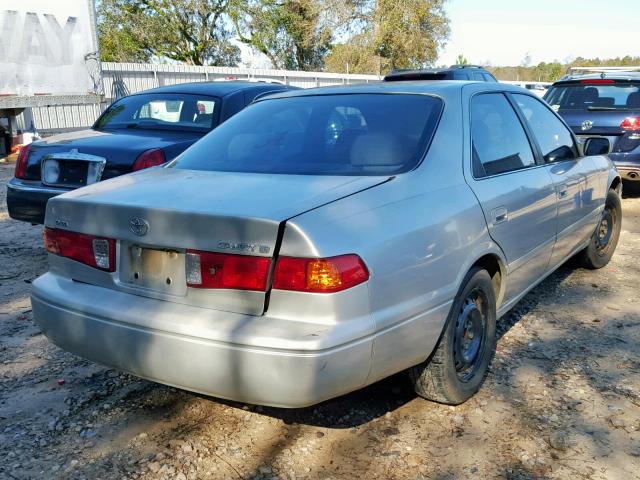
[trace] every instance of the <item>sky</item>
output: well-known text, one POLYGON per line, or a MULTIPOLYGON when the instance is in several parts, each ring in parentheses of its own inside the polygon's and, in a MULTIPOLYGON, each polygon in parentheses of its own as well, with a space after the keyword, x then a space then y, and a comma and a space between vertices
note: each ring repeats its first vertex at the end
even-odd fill
POLYGON ((454 64, 458 55, 463 54, 471 64, 490 64, 494 66, 519 66, 528 53, 533 65, 543 62, 562 61, 580 56, 587 58, 612 58, 625 55, 640 56, 640 0, 449 0, 447 7, 450 20, 451 34, 446 46, 441 52, 437 64, 454 64))

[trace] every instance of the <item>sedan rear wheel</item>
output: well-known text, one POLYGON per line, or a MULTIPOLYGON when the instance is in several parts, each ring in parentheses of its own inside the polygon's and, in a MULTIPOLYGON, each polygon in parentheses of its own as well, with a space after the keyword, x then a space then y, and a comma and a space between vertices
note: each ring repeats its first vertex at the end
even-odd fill
POLYGON ((466 276, 461 289, 453 303, 443 334, 435 351, 427 361, 409 370, 416 392, 422 397, 442 403, 454 405, 462 403, 475 394, 482 384, 495 351, 496 309, 495 294, 490 276, 486 270, 474 267, 466 276))
POLYGON ((608 264, 614 253, 619 239, 621 227, 622 213, 620 196, 615 190, 610 189, 606 198, 605 206, 597 226, 591 238, 589 245, 577 255, 579 259, 585 268, 596 269, 601 268, 608 264))

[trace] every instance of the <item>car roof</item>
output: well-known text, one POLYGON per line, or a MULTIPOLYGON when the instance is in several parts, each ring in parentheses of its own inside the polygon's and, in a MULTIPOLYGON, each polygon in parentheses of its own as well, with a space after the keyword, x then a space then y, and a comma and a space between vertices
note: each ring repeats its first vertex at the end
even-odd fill
POLYGON ((431 80, 428 76, 441 76, 454 74, 462 71, 486 73, 495 79, 495 77, 488 71, 484 67, 476 65, 453 65, 449 67, 414 69, 395 69, 384 77, 383 81, 400 81, 423 80, 431 80))
POLYGON ((133 95, 152 93, 179 93, 205 95, 222 97, 241 90, 251 90, 255 89, 260 90, 283 90, 296 89, 297 87, 271 83, 263 82, 235 81, 226 81, 222 82, 195 82, 183 83, 155 88, 134 93, 133 95))
POLYGON ((386 76, 406 74, 433 73, 447 73, 452 71, 469 70, 481 70, 486 71, 485 67, 474 65, 453 65, 449 67, 445 67, 437 68, 439 67, 416 69, 396 69, 386 76))
POLYGON ((295 90, 280 92, 269 95, 269 99, 291 97, 323 95, 356 94, 429 94, 439 96, 448 96, 460 91, 465 86, 477 86, 479 90, 504 91, 510 91, 520 93, 531 93, 520 86, 496 82, 488 82, 460 80, 430 80, 424 81, 381 82, 344 85, 295 90))

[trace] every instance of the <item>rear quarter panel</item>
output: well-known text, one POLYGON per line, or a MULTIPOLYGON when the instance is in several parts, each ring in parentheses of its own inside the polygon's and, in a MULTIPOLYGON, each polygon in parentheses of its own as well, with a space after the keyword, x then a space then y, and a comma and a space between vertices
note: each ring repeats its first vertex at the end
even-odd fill
POLYGON ((440 336, 453 300, 467 271, 478 258, 487 253, 501 257, 501 252, 488 236, 484 217, 475 197, 462 178, 462 138, 459 109, 454 106, 445 112, 426 159, 416 170, 398 176, 383 184, 291 219, 286 224, 280 255, 323 257, 352 253, 360 255, 370 271, 369 290, 369 308, 375 329, 372 368, 368 379, 369 383, 424 361, 431 353, 440 336))

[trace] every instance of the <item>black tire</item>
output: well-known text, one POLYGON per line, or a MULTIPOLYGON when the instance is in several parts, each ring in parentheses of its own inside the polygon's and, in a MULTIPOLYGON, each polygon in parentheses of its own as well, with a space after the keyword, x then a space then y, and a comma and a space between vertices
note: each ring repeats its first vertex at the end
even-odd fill
POLYGON ((451 405, 457 405, 466 401, 478 391, 484 380, 496 348, 496 305, 495 294, 490 275, 485 269, 473 268, 466 276, 451 308, 443 334, 435 351, 427 361, 410 369, 409 374, 417 394, 429 400, 451 405), (481 332, 480 341, 476 339, 481 332))
POLYGON ((598 269, 603 267, 609 263, 616 249, 621 230, 622 212, 620 196, 615 190, 610 189, 607 195, 603 212, 600 220, 591 238, 589 245, 577 255, 580 264, 586 268, 593 269, 598 269))

